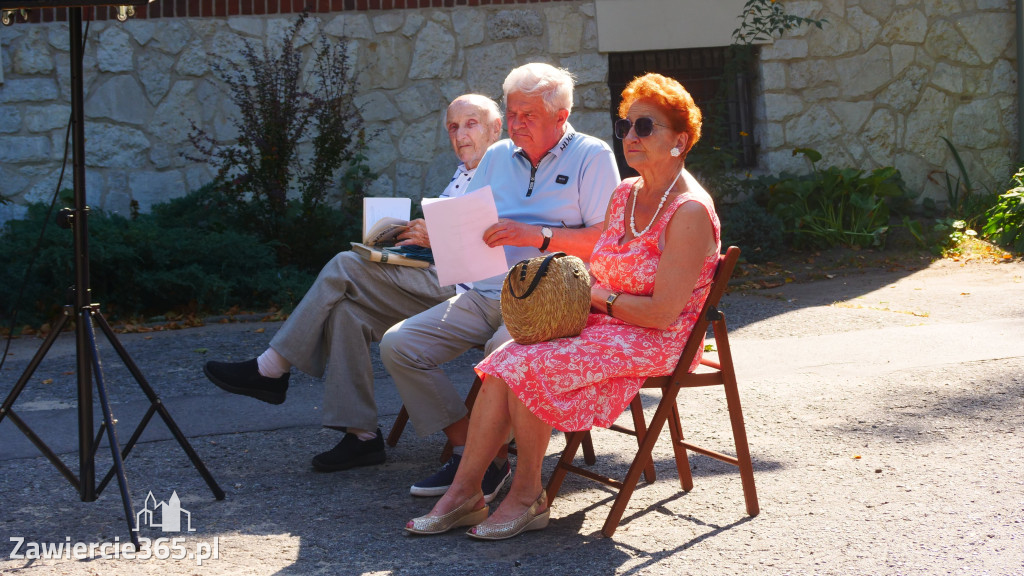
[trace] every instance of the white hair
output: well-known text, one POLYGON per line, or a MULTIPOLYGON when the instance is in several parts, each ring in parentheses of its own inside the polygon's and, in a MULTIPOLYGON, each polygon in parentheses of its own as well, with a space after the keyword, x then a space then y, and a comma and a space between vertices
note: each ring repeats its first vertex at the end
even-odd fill
POLYGON ((573 101, 574 77, 567 69, 557 68, 549 64, 536 62, 526 64, 512 70, 506 78, 503 84, 503 89, 506 106, 509 94, 518 93, 530 96, 541 96, 549 109, 553 112, 563 109, 571 113, 573 101))
POLYGON ((496 119, 502 122, 503 116, 499 106, 492 98, 480 94, 471 93, 464 94, 454 99, 445 110, 442 115, 442 119, 443 125, 447 126, 449 109, 457 102, 464 102, 473 106, 485 112, 487 122, 491 122, 496 119))

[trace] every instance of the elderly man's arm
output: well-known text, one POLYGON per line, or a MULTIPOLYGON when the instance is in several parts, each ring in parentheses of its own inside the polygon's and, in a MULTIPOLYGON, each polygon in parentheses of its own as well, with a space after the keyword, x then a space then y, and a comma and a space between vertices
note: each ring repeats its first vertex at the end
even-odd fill
MULTIPOLYGON (((540 247, 543 242, 542 226, 519 223, 508 219, 500 219, 497 223, 488 228, 484 234, 484 240, 490 247, 503 246, 540 247)), ((551 227, 553 235, 547 248, 548 252, 561 251, 588 261, 595 245, 604 227, 602 223, 590 227, 575 229, 556 227, 551 227)))

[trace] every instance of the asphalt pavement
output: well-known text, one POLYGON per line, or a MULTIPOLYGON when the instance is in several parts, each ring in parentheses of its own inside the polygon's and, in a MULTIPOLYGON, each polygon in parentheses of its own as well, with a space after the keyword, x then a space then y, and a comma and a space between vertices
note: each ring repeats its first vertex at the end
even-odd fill
MULTIPOLYGON (((1024 574, 1024 262, 958 264, 949 260, 908 266, 829 271, 806 267, 784 271, 770 282, 739 278, 724 299, 762 513, 747 517, 738 475, 731 467, 693 455, 694 490, 681 492, 667 441, 654 450, 658 480, 637 490, 613 539, 599 533, 613 496, 609 489, 570 477, 553 505, 549 528, 496 544, 472 541, 457 531, 434 537, 407 537, 402 528, 408 519, 428 512, 433 500, 410 497, 408 485, 437 469, 443 436, 418 437, 411 424, 382 466, 320 474, 310 467, 311 456, 334 445, 340 434, 320 427, 321 382, 296 372, 285 404, 274 406, 223 392, 204 379, 205 360, 246 359, 262 351, 281 322, 228 318, 191 328, 116 335, 226 497, 220 501, 158 416, 151 421, 125 462, 128 490, 145 548, 132 555, 128 520, 116 481, 106 486, 95 502, 83 502, 74 488, 7 417, 0 423, 0 573, 8 574, 703 574, 1024 574), (182 521, 156 526, 156 507, 182 521)), ((75 335, 64 333, 43 356, 12 408, 79 475, 75 335)), ((99 340, 102 375, 122 444, 152 404, 102 334, 99 340)), ((721 390, 683 390, 679 404, 687 436, 734 454, 721 390)), ((15 338, 0 376, 0 394, 7 396, 42 347, 39 338, 15 338)), ((635 440, 597 430, 598 472, 622 475, 635 440)), ((373 351, 380 425, 386 434, 402 403, 373 351)), ((445 368, 459 387, 467 390, 479 352, 473 350, 445 368)), ((98 482, 111 466, 110 447, 103 441, 95 454, 98 482)), ((563 440, 555 433, 544 472, 549 473, 563 440)), ((653 411, 657 398, 645 396, 645 406, 653 411)))

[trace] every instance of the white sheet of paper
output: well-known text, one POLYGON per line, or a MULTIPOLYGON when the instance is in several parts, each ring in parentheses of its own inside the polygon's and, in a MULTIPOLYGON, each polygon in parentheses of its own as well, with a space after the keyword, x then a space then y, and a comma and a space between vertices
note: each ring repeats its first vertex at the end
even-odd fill
POLYGON ((406 220, 410 220, 411 208, 411 199, 406 197, 363 197, 363 234, 381 219, 387 217, 391 217, 406 220))
POLYGON ((469 194, 458 197, 424 201, 422 206, 440 285, 444 286, 477 281, 506 273, 508 269, 504 249, 500 247, 489 248, 483 240, 484 231, 499 220, 492 190, 488 185, 469 194))

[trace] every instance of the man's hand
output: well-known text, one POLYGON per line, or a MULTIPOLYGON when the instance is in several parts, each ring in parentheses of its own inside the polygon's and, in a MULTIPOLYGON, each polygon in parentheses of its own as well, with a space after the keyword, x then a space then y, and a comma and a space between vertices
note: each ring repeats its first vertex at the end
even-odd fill
POLYGON ((410 221, 407 230, 398 235, 399 242, 395 244, 399 246, 410 245, 417 245, 427 248, 431 247, 424 219, 415 219, 410 221))
POLYGON ((483 239, 489 247, 506 246, 539 247, 543 239, 541 235, 539 226, 525 224, 502 218, 495 224, 489 227, 484 233, 483 239))

